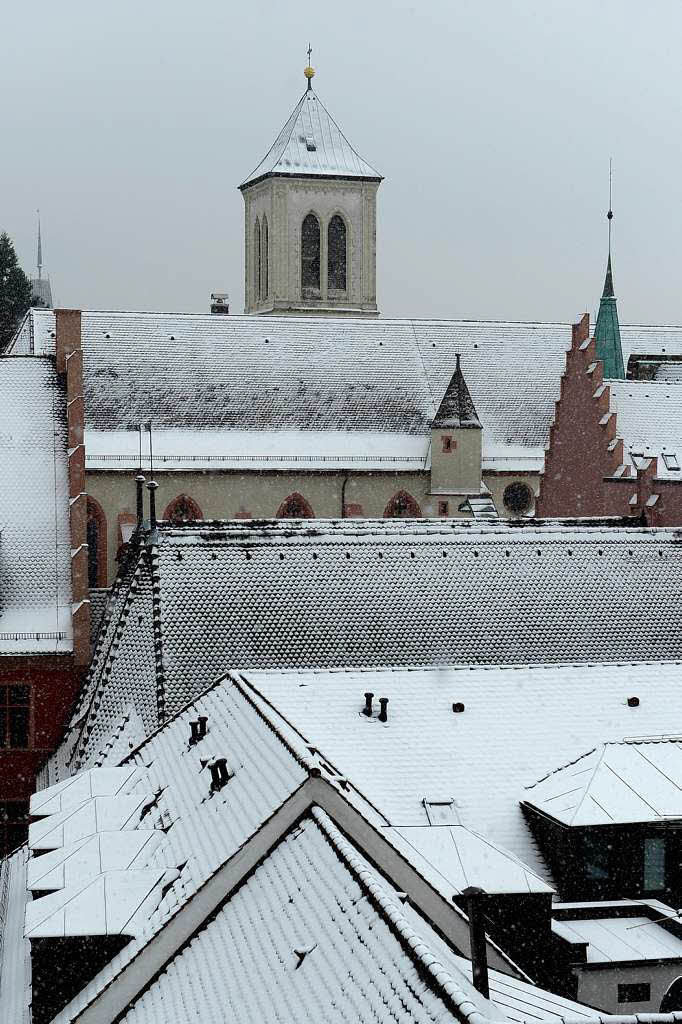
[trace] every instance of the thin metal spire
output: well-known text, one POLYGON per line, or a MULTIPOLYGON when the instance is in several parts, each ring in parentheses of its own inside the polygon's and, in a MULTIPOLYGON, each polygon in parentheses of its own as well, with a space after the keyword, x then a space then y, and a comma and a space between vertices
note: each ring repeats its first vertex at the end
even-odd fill
POLYGON ((612 158, 610 158, 609 163, 609 208, 607 213, 608 227, 608 247, 609 259, 611 252, 611 226, 613 218, 612 203, 612 158))
POLYGON ((38 230, 37 253, 37 258, 38 280, 40 280, 42 276, 42 250, 41 235, 40 212, 38 208, 37 212, 38 220, 38 230))
POLYGON ((311 60, 312 48, 310 42, 307 50, 308 64, 304 70, 304 74, 307 80, 307 87, 308 91, 312 91, 312 79, 314 76, 315 72, 311 64, 311 60))

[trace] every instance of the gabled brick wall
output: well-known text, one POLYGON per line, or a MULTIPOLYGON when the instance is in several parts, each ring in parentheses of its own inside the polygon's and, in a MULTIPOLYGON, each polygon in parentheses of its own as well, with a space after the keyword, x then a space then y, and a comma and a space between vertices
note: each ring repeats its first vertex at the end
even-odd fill
POLYGON ((596 356, 596 341, 590 337, 589 315, 585 314, 573 328, 571 346, 566 356, 566 368, 561 380, 560 396, 556 404, 535 513, 540 517, 623 516, 643 516, 647 525, 682 525, 682 482, 657 479, 658 467, 657 458, 652 458, 645 467, 637 471, 625 462, 622 439, 618 437, 617 417, 610 407, 610 389, 603 379, 603 366, 596 356))

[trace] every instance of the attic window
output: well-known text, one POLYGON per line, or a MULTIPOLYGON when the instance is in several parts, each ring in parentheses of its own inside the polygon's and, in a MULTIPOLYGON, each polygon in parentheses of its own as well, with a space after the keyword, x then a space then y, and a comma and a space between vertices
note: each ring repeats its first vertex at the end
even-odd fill
POLYGON ((432 799, 424 798, 422 802, 424 807, 429 824, 433 826, 452 825, 459 825, 461 822, 456 808, 454 799, 450 798, 438 799, 432 799))
POLYGON ((456 440, 450 435, 441 435, 442 449, 442 453, 449 453, 453 452, 456 448, 457 444, 456 440))
POLYGON ((314 138, 310 135, 305 135, 305 142, 307 151, 311 152, 316 151, 316 144, 314 138))
POLYGON ((662 457, 667 470, 672 471, 679 471, 680 469, 679 461, 677 455, 673 453, 663 453, 662 457))

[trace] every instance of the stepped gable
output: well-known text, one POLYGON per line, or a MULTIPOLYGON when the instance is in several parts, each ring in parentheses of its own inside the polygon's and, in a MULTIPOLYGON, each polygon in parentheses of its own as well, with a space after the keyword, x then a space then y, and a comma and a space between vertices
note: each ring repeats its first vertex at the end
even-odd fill
POLYGON ((229 669, 319 668, 470 663, 527 663, 673 658, 682 655, 681 546, 676 530, 650 530, 602 525, 590 527, 553 524, 514 526, 482 521, 236 521, 161 527, 139 546, 122 572, 87 683, 62 750, 50 762, 48 773, 89 764, 132 703, 150 730, 229 669))

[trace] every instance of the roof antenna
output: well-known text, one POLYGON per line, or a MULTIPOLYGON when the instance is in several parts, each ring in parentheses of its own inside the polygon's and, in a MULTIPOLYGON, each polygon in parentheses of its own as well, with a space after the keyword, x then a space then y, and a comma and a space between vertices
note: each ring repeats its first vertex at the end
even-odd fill
POLYGON ((141 530, 144 517, 144 511, 143 492, 145 481, 142 469, 142 440, 143 424, 138 424, 139 444, 139 466, 138 473, 135 479, 136 485, 136 508, 137 528, 141 530))
POLYGON ((158 483, 154 480, 153 459, 152 422, 150 419, 145 425, 149 433, 150 481, 146 484, 149 491, 150 515, 150 527, 153 531, 157 526, 155 498, 155 492, 158 487, 158 483))
POLYGON ((312 92, 312 79, 315 75, 315 71, 311 64, 312 47, 309 42, 307 53, 308 57, 308 64, 304 70, 304 75, 307 80, 307 90, 312 92))

